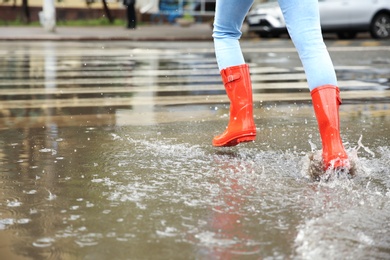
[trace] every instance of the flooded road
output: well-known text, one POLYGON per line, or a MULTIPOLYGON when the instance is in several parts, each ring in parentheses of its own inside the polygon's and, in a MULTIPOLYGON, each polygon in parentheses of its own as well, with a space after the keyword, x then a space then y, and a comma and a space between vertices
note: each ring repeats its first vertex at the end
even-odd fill
POLYGON ((221 85, 211 43, 178 43, 78 42, 0 42, 0 183, 0 259, 386 259, 390 258, 390 82, 390 48, 386 43, 346 46, 345 42, 335 41, 327 43, 335 64, 344 103, 340 108, 341 132, 346 147, 356 169, 356 177, 351 179, 341 177, 327 182, 313 181, 309 175, 310 155, 318 155, 321 143, 302 68, 293 47, 281 39, 267 42, 244 42, 242 46, 251 69, 254 92, 254 113, 258 136, 256 142, 229 148, 211 147, 211 138, 227 126, 228 116, 227 98, 221 85))

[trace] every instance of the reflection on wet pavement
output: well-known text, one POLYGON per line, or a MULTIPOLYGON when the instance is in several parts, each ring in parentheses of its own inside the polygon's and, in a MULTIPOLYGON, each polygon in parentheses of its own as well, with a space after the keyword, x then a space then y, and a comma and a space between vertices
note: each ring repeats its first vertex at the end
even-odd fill
MULTIPOLYGON (((0 62, 0 129, 1 133, 0 146, 0 217, 1 259, 264 259, 334 259, 338 258, 385 259, 390 257, 390 169, 390 149, 389 138, 390 124, 389 69, 387 63, 374 66, 336 63, 344 105, 340 107, 343 140, 350 156, 358 166, 355 179, 339 179, 329 182, 314 182, 308 177, 309 155, 318 151, 320 143, 303 71, 299 64, 277 66, 284 53, 276 53, 267 61, 253 58, 250 62, 254 88, 255 114, 258 133, 256 142, 231 148, 217 149, 211 146, 211 137, 226 126, 228 115, 227 98, 221 85, 211 45, 194 48, 131 48, 125 42, 109 43, 5 43, 1 46, 6 55, 0 62)), ((294 59, 292 51, 288 58, 294 59)))

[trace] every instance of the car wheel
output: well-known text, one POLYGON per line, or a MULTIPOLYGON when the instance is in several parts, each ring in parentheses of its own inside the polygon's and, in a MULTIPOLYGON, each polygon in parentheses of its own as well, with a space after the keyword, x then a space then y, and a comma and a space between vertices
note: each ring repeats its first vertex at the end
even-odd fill
POLYGON ((383 39, 390 38, 390 15, 386 13, 378 13, 373 19, 370 25, 370 33, 373 38, 378 39, 383 39))
POLYGON ((339 39, 352 39, 356 37, 357 33, 355 32, 340 32, 338 33, 337 34, 339 39))
POLYGON ((264 38, 269 38, 270 37, 270 33, 266 32, 259 32, 257 33, 259 37, 264 38))
POLYGON ((278 33, 262 32, 258 32, 257 34, 262 38, 276 38, 280 37, 280 34, 278 33))

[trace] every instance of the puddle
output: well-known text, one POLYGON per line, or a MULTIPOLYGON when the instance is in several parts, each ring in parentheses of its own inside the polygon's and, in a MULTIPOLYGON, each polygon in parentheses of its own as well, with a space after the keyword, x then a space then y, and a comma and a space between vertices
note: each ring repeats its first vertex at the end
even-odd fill
POLYGON ((83 51, 96 45, 91 43, 62 45, 76 47, 66 56, 53 44, 54 50, 45 52, 56 57, 46 60, 46 74, 38 70, 43 61, 38 44, 31 45, 29 63, 22 55, 27 49, 18 49, 6 59, 24 65, 26 70, 16 70, 1 86, 5 93, 11 88, 5 82, 25 84, 32 93, 2 94, 0 152, 0 236, 4 242, 0 253, 15 257, 87 259, 231 259, 332 259, 336 258, 383 259, 390 257, 390 169, 390 145, 389 141, 390 121, 388 90, 386 85, 352 79, 346 83, 363 96, 367 91, 374 91, 378 97, 362 98, 350 92, 340 110, 343 141, 356 167, 355 178, 333 178, 329 181, 314 181, 309 174, 310 154, 319 152, 320 144, 316 121, 303 83, 301 70, 276 71, 292 75, 275 82, 276 76, 264 80, 262 73, 270 74, 274 68, 260 69, 254 65, 256 96, 254 113, 258 136, 255 142, 229 148, 213 148, 210 139, 226 127, 228 111, 218 78, 211 68, 211 53, 204 50, 186 55, 177 50, 166 52, 152 52, 132 51, 119 42, 105 53, 106 57, 94 57, 93 52, 83 56, 83 51), (114 71, 112 85, 107 79, 109 72, 86 86, 80 80, 87 74, 77 74, 77 66, 93 61, 97 65, 88 69, 97 77, 102 66, 115 64, 115 70, 134 70, 142 80, 124 78, 125 73, 114 71), (174 69, 186 70, 195 64, 200 64, 187 79, 175 76, 174 69), (280 102, 274 100, 294 94, 298 101, 284 100, 280 102), (283 80, 291 81, 291 91, 281 87, 283 80), (200 93, 195 87, 197 78, 205 86, 200 93), (208 71, 210 79, 198 78, 203 70, 208 71), (100 88, 110 94, 104 98, 98 98, 100 88), (171 71, 168 79, 159 74, 164 70, 171 71), (119 50, 134 56, 125 58, 119 50), (183 57, 184 62, 178 62, 176 56, 183 57), (65 97, 59 92, 69 89, 65 97), (261 89, 262 84, 268 91, 261 89))

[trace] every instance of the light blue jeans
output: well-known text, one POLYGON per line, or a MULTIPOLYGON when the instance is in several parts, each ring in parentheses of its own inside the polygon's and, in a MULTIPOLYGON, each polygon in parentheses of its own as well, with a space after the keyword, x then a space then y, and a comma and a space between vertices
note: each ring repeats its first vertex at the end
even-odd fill
MULTIPOLYGON (((332 62, 323 40, 321 31, 318 4, 318 0, 278 0, 279 4, 284 16, 287 28, 291 38, 296 48, 305 71, 310 90, 320 86, 329 84, 337 86, 337 80, 332 62)), ((239 41, 242 33, 241 29, 244 19, 253 3, 253 0, 216 0, 216 7, 213 34, 216 58, 220 70, 233 66, 244 64, 245 62, 240 46, 239 41)))

